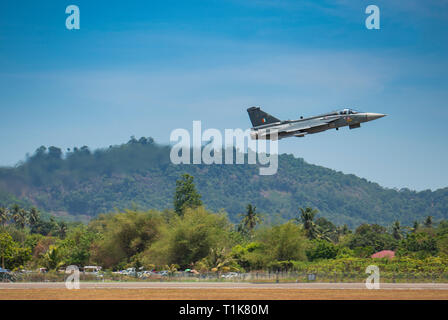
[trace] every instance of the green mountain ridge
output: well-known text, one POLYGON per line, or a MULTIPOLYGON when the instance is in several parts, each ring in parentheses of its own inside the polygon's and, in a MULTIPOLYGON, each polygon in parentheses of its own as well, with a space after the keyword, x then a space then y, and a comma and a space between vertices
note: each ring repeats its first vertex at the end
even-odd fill
POLYGON ((86 220, 100 213, 132 207, 143 209, 163 209, 172 208, 175 181, 185 172, 194 176, 196 185, 206 207, 213 211, 225 210, 233 222, 238 221, 248 203, 254 204, 268 222, 277 223, 296 217, 298 208, 308 206, 319 209, 319 214, 337 224, 346 224, 351 228, 363 223, 375 223, 388 226, 398 219, 403 225, 410 225, 416 220, 420 221, 430 214, 435 220, 448 219, 448 187, 433 191, 427 190, 418 192, 407 189, 396 190, 384 188, 363 178, 307 163, 302 159, 286 154, 280 154, 277 174, 270 176, 259 176, 258 165, 173 165, 169 158, 170 147, 156 144, 151 138, 132 139, 127 143, 91 152, 88 147, 75 148, 64 155, 60 149, 55 147, 41 147, 25 161, 12 168, 0 168, 0 206, 7 206, 19 201, 25 206, 33 205, 54 215, 80 220, 86 220))

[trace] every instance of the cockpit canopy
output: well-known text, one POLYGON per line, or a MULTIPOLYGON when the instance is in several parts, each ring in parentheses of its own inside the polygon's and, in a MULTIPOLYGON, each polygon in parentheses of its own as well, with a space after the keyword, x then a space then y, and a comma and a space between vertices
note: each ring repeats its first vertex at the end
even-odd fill
POLYGON ((338 113, 342 115, 351 114, 355 114, 360 112, 352 109, 350 109, 347 108, 342 110, 338 113))

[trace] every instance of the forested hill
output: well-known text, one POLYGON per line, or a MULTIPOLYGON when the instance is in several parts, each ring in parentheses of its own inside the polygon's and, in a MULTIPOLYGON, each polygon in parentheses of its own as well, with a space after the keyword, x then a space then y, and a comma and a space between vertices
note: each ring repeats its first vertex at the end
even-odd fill
POLYGON ((416 192, 405 189, 398 191, 384 188, 365 179, 306 163, 303 159, 284 154, 280 156, 278 174, 270 176, 259 176, 257 165, 172 165, 169 159, 170 147, 156 144, 152 139, 141 138, 140 140, 131 139, 128 143, 103 149, 92 151, 87 147, 75 148, 65 154, 57 147, 41 147, 23 163, 13 168, 0 168, 0 207, 18 202, 25 206, 34 205, 43 210, 58 216, 73 216, 77 219, 83 219, 116 209, 135 207, 142 209, 159 209, 172 208, 175 181, 185 172, 194 176, 196 185, 207 208, 217 211, 223 208, 227 212, 232 221, 236 222, 248 203, 255 205, 267 221, 278 222, 295 217, 299 207, 310 206, 319 210, 319 216, 327 217, 336 224, 348 224, 351 228, 365 222, 389 225, 396 219, 407 226, 429 215, 435 220, 448 219, 448 188, 431 191, 416 192))

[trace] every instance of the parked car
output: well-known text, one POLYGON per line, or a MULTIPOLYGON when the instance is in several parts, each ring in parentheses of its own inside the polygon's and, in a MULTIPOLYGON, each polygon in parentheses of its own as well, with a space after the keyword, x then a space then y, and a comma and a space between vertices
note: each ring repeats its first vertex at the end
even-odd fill
POLYGON ((147 271, 146 270, 142 271, 137 273, 137 274, 139 278, 147 278, 151 275, 151 271, 147 271))
POLYGON ((139 272, 138 275, 140 278, 148 278, 152 276, 156 275, 156 273, 152 271, 150 271, 144 270, 146 271, 139 272))
POLYGON ((12 282, 16 281, 15 275, 10 272, 10 270, 6 269, 4 269, 0 267, 0 281, 3 281, 12 282))
POLYGON ((47 269, 45 268, 39 268, 39 271, 37 272, 42 273, 47 273, 47 269))
POLYGON ((226 279, 237 277, 240 275, 236 272, 228 272, 230 273, 223 274, 222 273, 221 278, 228 278, 226 279))
POLYGON ((86 266, 82 269, 84 270, 84 274, 96 275, 97 278, 103 278, 102 267, 100 266, 86 266))
POLYGON ((137 273, 135 268, 128 268, 125 270, 120 271, 121 274, 131 276, 137 276, 137 273))
POLYGON ((30 274, 34 271, 30 270, 27 270, 23 269, 19 271, 23 274, 30 274))
POLYGON ((83 271, 84 269, 84 274, 98 274, 100 271, 101 273, 102 267, 100 266, 84 266, 83 271))

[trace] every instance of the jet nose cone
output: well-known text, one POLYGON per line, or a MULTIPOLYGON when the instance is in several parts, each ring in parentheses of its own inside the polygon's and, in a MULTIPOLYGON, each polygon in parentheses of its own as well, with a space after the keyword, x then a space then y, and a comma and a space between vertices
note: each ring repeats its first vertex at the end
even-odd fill
POLYGON ((383 117, 387 115, 384 114, 376 113, 367 113, 366 115, 367 121, 370 121, 378 119, 383 117))

